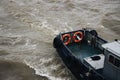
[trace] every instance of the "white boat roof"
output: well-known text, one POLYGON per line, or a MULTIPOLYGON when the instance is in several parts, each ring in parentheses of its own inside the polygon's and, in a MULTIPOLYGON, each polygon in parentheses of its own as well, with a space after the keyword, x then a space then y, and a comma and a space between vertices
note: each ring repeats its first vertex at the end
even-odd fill
POLYGON ((92 60, 91 57, 84 58, 84 61, 88 63, 89 65, 90 66, 96 70, 101 69, 104 67, 104 62, 105 56, 102 54, 98 54, 100 55, 93 55, 95 56, 99 56, 100 58, 100 60, 92 60))
POLYGON ((108 43, 102 45, 102 47, 109 51, 113 54, 114 54, 119 57, 120 57, 120 40, 118 41, 116 41, 108 43))

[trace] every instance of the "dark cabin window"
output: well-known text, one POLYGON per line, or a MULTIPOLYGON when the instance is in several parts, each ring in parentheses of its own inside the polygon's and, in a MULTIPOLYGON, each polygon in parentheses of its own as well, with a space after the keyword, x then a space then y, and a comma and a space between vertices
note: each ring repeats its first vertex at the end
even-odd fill
POLYGON ((120 67, 120 60, 116 59, 115 60, 115 66, 120 67))
POLYGON ((114 64, 114 58, 111 54, 109 57, 109 62, 113 64, 114 64))
POLYGON ((109 62, 113 64, 114 66, 119 67, 120 67, 120 60, 111 55, 109 57, 109 62))

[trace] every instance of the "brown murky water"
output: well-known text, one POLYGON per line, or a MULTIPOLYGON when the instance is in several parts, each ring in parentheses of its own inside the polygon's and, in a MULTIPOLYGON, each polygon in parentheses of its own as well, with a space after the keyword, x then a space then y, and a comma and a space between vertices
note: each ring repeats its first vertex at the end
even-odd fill
POLYGON ((9 61, 4 61, 0 60, 0 80, 17 80, 15 79, 20 80, 49 80, 47 78, 43 76, 35 75, 35 71, 33 69, 29 68, 30 67, 22 63, 9 61))
POLYGON ((109 41, 113 41, 115 38, 120 39, 120 0, 1 0, 0 3, 0 80, 74 80, 75 78, 62 62, 62 61, 53 47, 52 44, 54 38, 59 32, 63 32, 75 30, 83 28, 92 28, 97 30, 100 36, 109 41))

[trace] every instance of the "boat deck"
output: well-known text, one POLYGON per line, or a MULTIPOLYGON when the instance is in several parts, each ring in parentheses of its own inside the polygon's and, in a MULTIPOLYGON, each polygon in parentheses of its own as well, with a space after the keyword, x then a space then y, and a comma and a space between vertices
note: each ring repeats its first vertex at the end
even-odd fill
POLYGON ((101 50, 92 46, 87 44, 88 43, 79 43, 81 44, 76 43, 72 43, 67 46, 70 50, 71 50, 72 54, 78 58, 83 61, 84 58, 89 57, 95 55, 100 54, 103 52, 101 50))

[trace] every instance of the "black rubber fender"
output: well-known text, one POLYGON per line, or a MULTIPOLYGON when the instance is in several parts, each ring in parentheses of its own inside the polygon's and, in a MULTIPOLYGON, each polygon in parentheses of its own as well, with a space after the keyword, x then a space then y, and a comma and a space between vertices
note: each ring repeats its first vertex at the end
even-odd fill
POLYGON ((58 36, 54 38, 53 42, 53 46, 54 48, 58 48, 61 47, 62 43, 62 42, 58 36))

